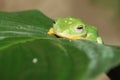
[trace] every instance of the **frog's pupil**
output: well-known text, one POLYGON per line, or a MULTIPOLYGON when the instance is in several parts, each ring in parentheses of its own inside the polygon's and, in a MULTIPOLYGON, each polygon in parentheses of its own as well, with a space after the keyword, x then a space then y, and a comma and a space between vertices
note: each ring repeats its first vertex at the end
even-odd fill
POLYGON ((83 29, 83 26, 81 25, 76 28, 79 30, 83 29))

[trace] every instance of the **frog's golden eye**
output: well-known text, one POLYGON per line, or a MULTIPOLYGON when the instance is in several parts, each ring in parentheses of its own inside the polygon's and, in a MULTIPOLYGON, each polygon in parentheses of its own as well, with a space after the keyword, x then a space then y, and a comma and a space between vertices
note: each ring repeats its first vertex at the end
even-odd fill
POLYGON ((83 29, 83 25, 80 25, 75 28, 78 30, 82 30, 83 29))

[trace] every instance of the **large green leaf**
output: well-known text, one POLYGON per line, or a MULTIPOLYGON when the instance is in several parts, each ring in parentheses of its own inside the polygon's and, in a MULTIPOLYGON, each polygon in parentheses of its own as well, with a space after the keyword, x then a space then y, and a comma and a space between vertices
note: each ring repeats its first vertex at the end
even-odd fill
POLYGON ((31 11, 15 12, 8 13, 6 12, 1 12, 0 15, 0 41, 1 39, 0 44, 0 49, 5 48, 11 45, 21 42, 25 42, 27 40, 32 40, 37 38, 38 37, 44 38, 48 38, 47 32, 52 25, 53 21, 52 19, 51 21, 51 19, 47 17, 43 14, 36 10, 29 10, 31 11))
POLYGON ((6 12, 1 12, 0 15, 0 80, 89 80, 95 77, 101 73, 108 71, 111 68, 119 64, 120 62, 120 47, 107 45, 97 44, 93 42, 82 40, 76 40, 74 41, 66 39, 57 38, 53 36, 48 35, 47 32, 52 25, 53 21, 53 20, 47 17, 40 12, 35 10, 30 10, 32 11, 14 12, 10 13, 6 12))

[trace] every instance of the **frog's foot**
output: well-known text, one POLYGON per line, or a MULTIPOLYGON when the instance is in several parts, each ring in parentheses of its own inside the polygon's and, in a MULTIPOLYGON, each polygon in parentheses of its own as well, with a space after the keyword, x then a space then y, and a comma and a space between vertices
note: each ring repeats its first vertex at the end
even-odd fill
POLYGON ((56 33, 54 31, 53 28, 50 28, 48 32, 48 34, 53 35, 56 33))

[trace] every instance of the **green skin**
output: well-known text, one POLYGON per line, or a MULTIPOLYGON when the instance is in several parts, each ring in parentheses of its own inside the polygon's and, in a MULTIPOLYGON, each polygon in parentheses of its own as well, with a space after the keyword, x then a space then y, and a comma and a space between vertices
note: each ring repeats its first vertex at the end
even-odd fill
POLYGON ((55 19, 55 24, 54 22, 53 28, 55 35, 59 36, 60 37, 73 39, 70 37, 77 36, 78 38, 79 39, 83 39, 87 40, 94 41, 101 44, 103 43, 102 38, 98 36, 98 31, 96 27, 89 25, 84 22, 80 19, 69 17, 65 18, 59 18, 55 19))

